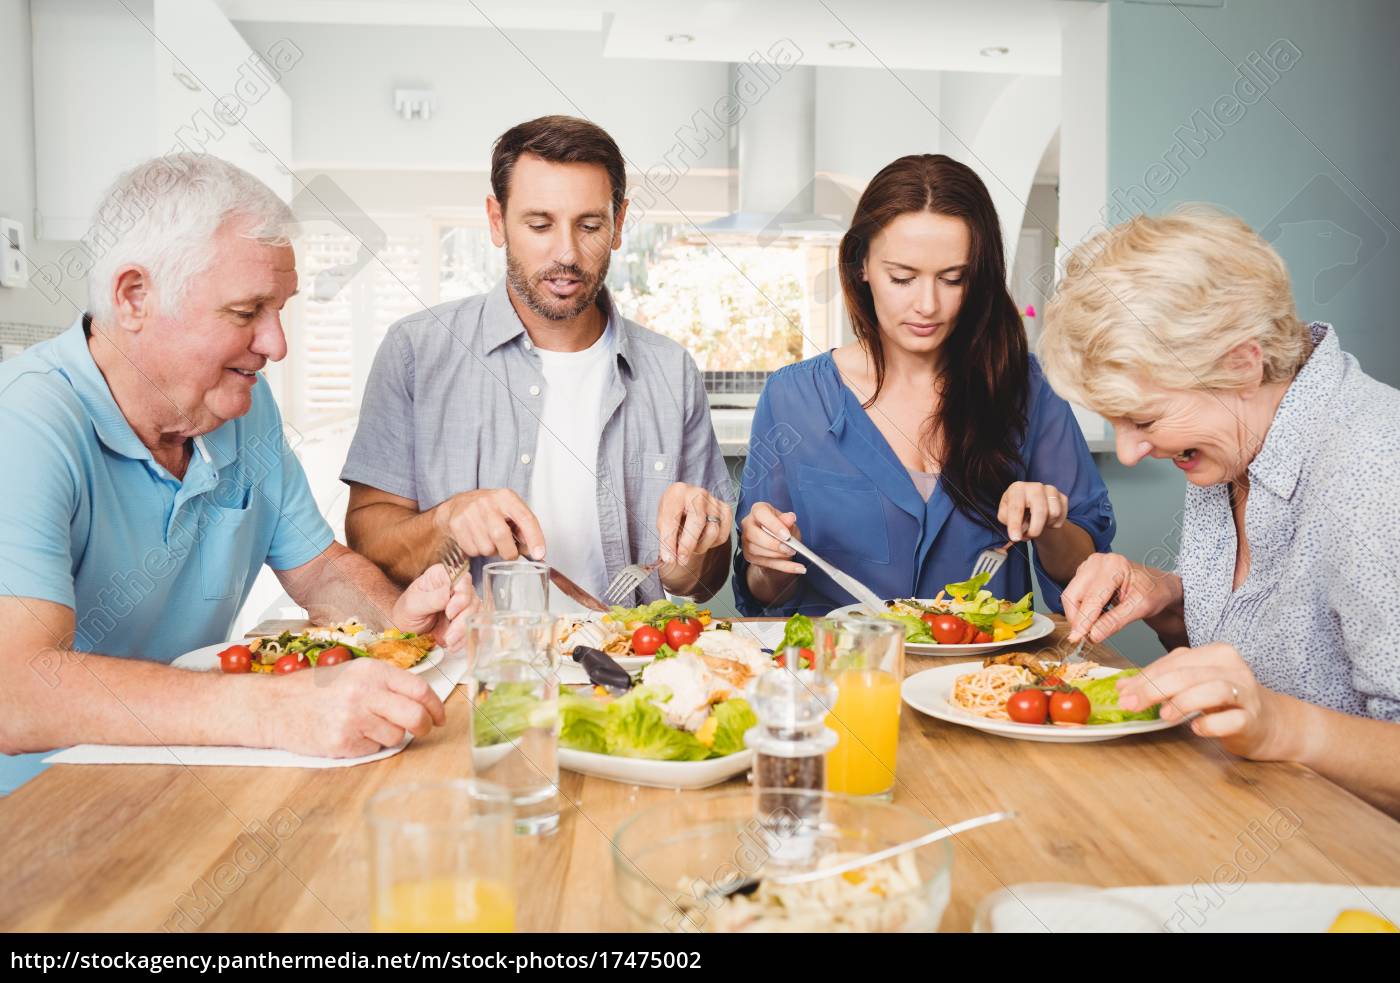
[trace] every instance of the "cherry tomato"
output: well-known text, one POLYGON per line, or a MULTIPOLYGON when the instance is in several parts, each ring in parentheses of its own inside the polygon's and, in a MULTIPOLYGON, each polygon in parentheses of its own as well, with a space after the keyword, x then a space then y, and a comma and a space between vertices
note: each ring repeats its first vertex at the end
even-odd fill
POLYGON ((975 641, 978 629, 970 623, 963 621, 964 629, 962 638, 959 644, 971 644, 975 641))
POLYGON ((815 658, 813 650, 803 646, 799 651, 801 663, 800 668, 814 668, 815 658))
POLYGON ((634 655, 645 656, 654 655, 661 645, 666 642, 666 636, 658 629, 649 625, 643 625, 636 630, 632 637, 632 647, 634 655))
POLYGON ((926 615, 925 620, 929 623, 931 632, 937 644, 962 644, 962 640, 968 627, 968 623, 953 615, 926 615))
POLYGON ((334 646, 323 651, 317 656, 316 667, 331 666, 350 661, 353 656, 345 646, 334 646))
POLYGON ((223 672, 228 673, 247 673, 251 671, 251 664, 252 658, 250 649, 246 645, 235 644, 219 653, 220 664, 223 672))
POLYGON ((276 662, 273 669, 274 674, 289 674, 309 667, 309 664, 301 653, 289 654, 280 657, 276 662))
POLYGON ((974 638, 974 642, 978 644, 983 644, 991 642, 994 638, 991 634, 984 631, 978 630, 974 638))
POLYGON ((665 640, 674 649, 679 649, 682 645, 691 644, 697 640, 702 630, 702 625, 696 618, 673 618, 667 624, 665 630, 665 640))
POLYGON ((1086 723, 1091 711, 1091 702, 1082 691, 1073 690, 1069 692, 1054 692, 1049 695, 1049 713, 1051 721, 1057 723, 1082 724, 1086 723))
POLYGON ((1043 691, 1035 689, 1025 689, 1014 693, 1007 699, 1006 710, 1012 721, 1025 724, 1045 724, 1047 715, 1047 698, 1043 691))

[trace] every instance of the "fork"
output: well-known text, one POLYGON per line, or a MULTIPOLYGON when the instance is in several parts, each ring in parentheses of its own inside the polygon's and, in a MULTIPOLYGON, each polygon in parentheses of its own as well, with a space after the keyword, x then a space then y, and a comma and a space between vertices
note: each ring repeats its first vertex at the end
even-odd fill
POLYGON ((988 575, 989 580, 996 575, 1008 558, 1008 552, 1014 542, 1009 540, 1004 545, 998 548, 991 548, 983 550, 977 557, 969 580, 984 573, 988 575))
POLYGON ((663 561, 659 558, 655 561, 646 565, 633 563, 626 566, 613 577, 603 595, 603 599, 613 604, 619 604, 624 600, 645 580, 662 565, 663 561))
POLYGON ((450 575, 449 589, 454 587, 464 572, 470 568, 470 558, 452 536, 447 536, 439 547, 439 559, 450 575))

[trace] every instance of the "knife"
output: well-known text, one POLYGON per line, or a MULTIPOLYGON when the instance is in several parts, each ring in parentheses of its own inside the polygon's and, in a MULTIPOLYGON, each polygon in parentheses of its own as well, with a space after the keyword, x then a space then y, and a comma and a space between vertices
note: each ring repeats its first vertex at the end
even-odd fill
POLYGON ((603 612, 607 612, 611 609, 599 599, 582 588, 558 570, 551 566, 548 571, 550 580, 565 596, 588 609, 603 612))
MULTIPOLYGON (((588 609, 601 612, 607 612, 611 609, 599 599, 585 590, 553 566, 548 566, 548 573, 551 583, 570 599, 588 609)), ((512 523, 512 531, 517 548, 524 559, 528 557, 525 544, 512 523)))
POLYGON ((877 615, 885 611, 885 604, 871 589, 850 575, 828 563, 798 540, 789 534, 783 537, 763 528, 764 532, 806 558, 824 572, 839 586, 848 592, 858 602, 868 609, 870 614, 877 615))

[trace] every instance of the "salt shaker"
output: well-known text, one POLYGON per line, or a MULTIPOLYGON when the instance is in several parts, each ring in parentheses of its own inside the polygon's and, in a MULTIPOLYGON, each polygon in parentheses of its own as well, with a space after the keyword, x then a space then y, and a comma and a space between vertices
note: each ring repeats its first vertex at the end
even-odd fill
MULTIPOLYGON (((826 778, 825 756, 837 743, 838 735, 824 725, 837 694, 834 684, 810 671, 779 668, 763 673, 752 686, 751 701, 759 723, 745 733, 745 743, 755 751, 754 777, 758 821, 768 835, 774 860, 794 862, 810 858, 815 831, 822 819, 826 778)), ((797 665, 797 652, 791 652, 787 665, 797 665)))

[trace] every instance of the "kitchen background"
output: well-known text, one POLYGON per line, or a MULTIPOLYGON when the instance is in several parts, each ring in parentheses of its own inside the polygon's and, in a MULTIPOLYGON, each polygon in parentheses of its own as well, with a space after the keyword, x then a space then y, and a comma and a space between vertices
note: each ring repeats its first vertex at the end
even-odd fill
MULTIPOLYGON (((848 334, 833 270, 834 246, 863 186, 880 166, 907 152, 946 152, 977 168, 994 194, 1012 267, 1011 286, 1033 339, 1063 251, 1107 224, 1186 201, 1211 201, 1234 211, 1273 239, 1290 266, 1302 315, 1332 322, 1369 374, 1400 386, 1400 343, 1391 320, 1400 253, 1400 135, 1393 104, 1400 87, 1400 6, 1388 0, 921 0, 780 0, 764 3, 615 0, 361 0, 0 0, 0 219, 7 261, 23 256, 0 284, 0 344, 5 358, 71 324, 84 303, 84 243, 101 248, 89 215, 104 185, 134 161, 183 148, 223 155, 260 175, 292 201, 306 228, 297 246, 304 293, 288 309, 290 357, 268 371, 323 510, 340 529, 347 495, 337 478, 374 352, 390 323, 411 310, 485 290, 502 275, 503 260, 487 238, 483 209, 491 141, 513 123, 551 112, 586 115, 613 133, 629 160, 632 213, 608 280, 625 314, 688 345, 705 371, 717 430, 734 475, 742 468, 753 402, 770 370, 840 343, 848 334)), ((1084 412, 1080 419, 1118 510, 1117 551, 1168 567, 1175 549, 1184 480, 1167 461, 1122 468, 1103 420, 1084 412)), ((1138 625, 1116 643, 1140 663, 1161 654, 1154 635, 1138 625)), ((265 575, 244 610, 245 625, 278 606, 280 588, 265 575)), ((727 588, 714 607, 733 611, 727 588)))

